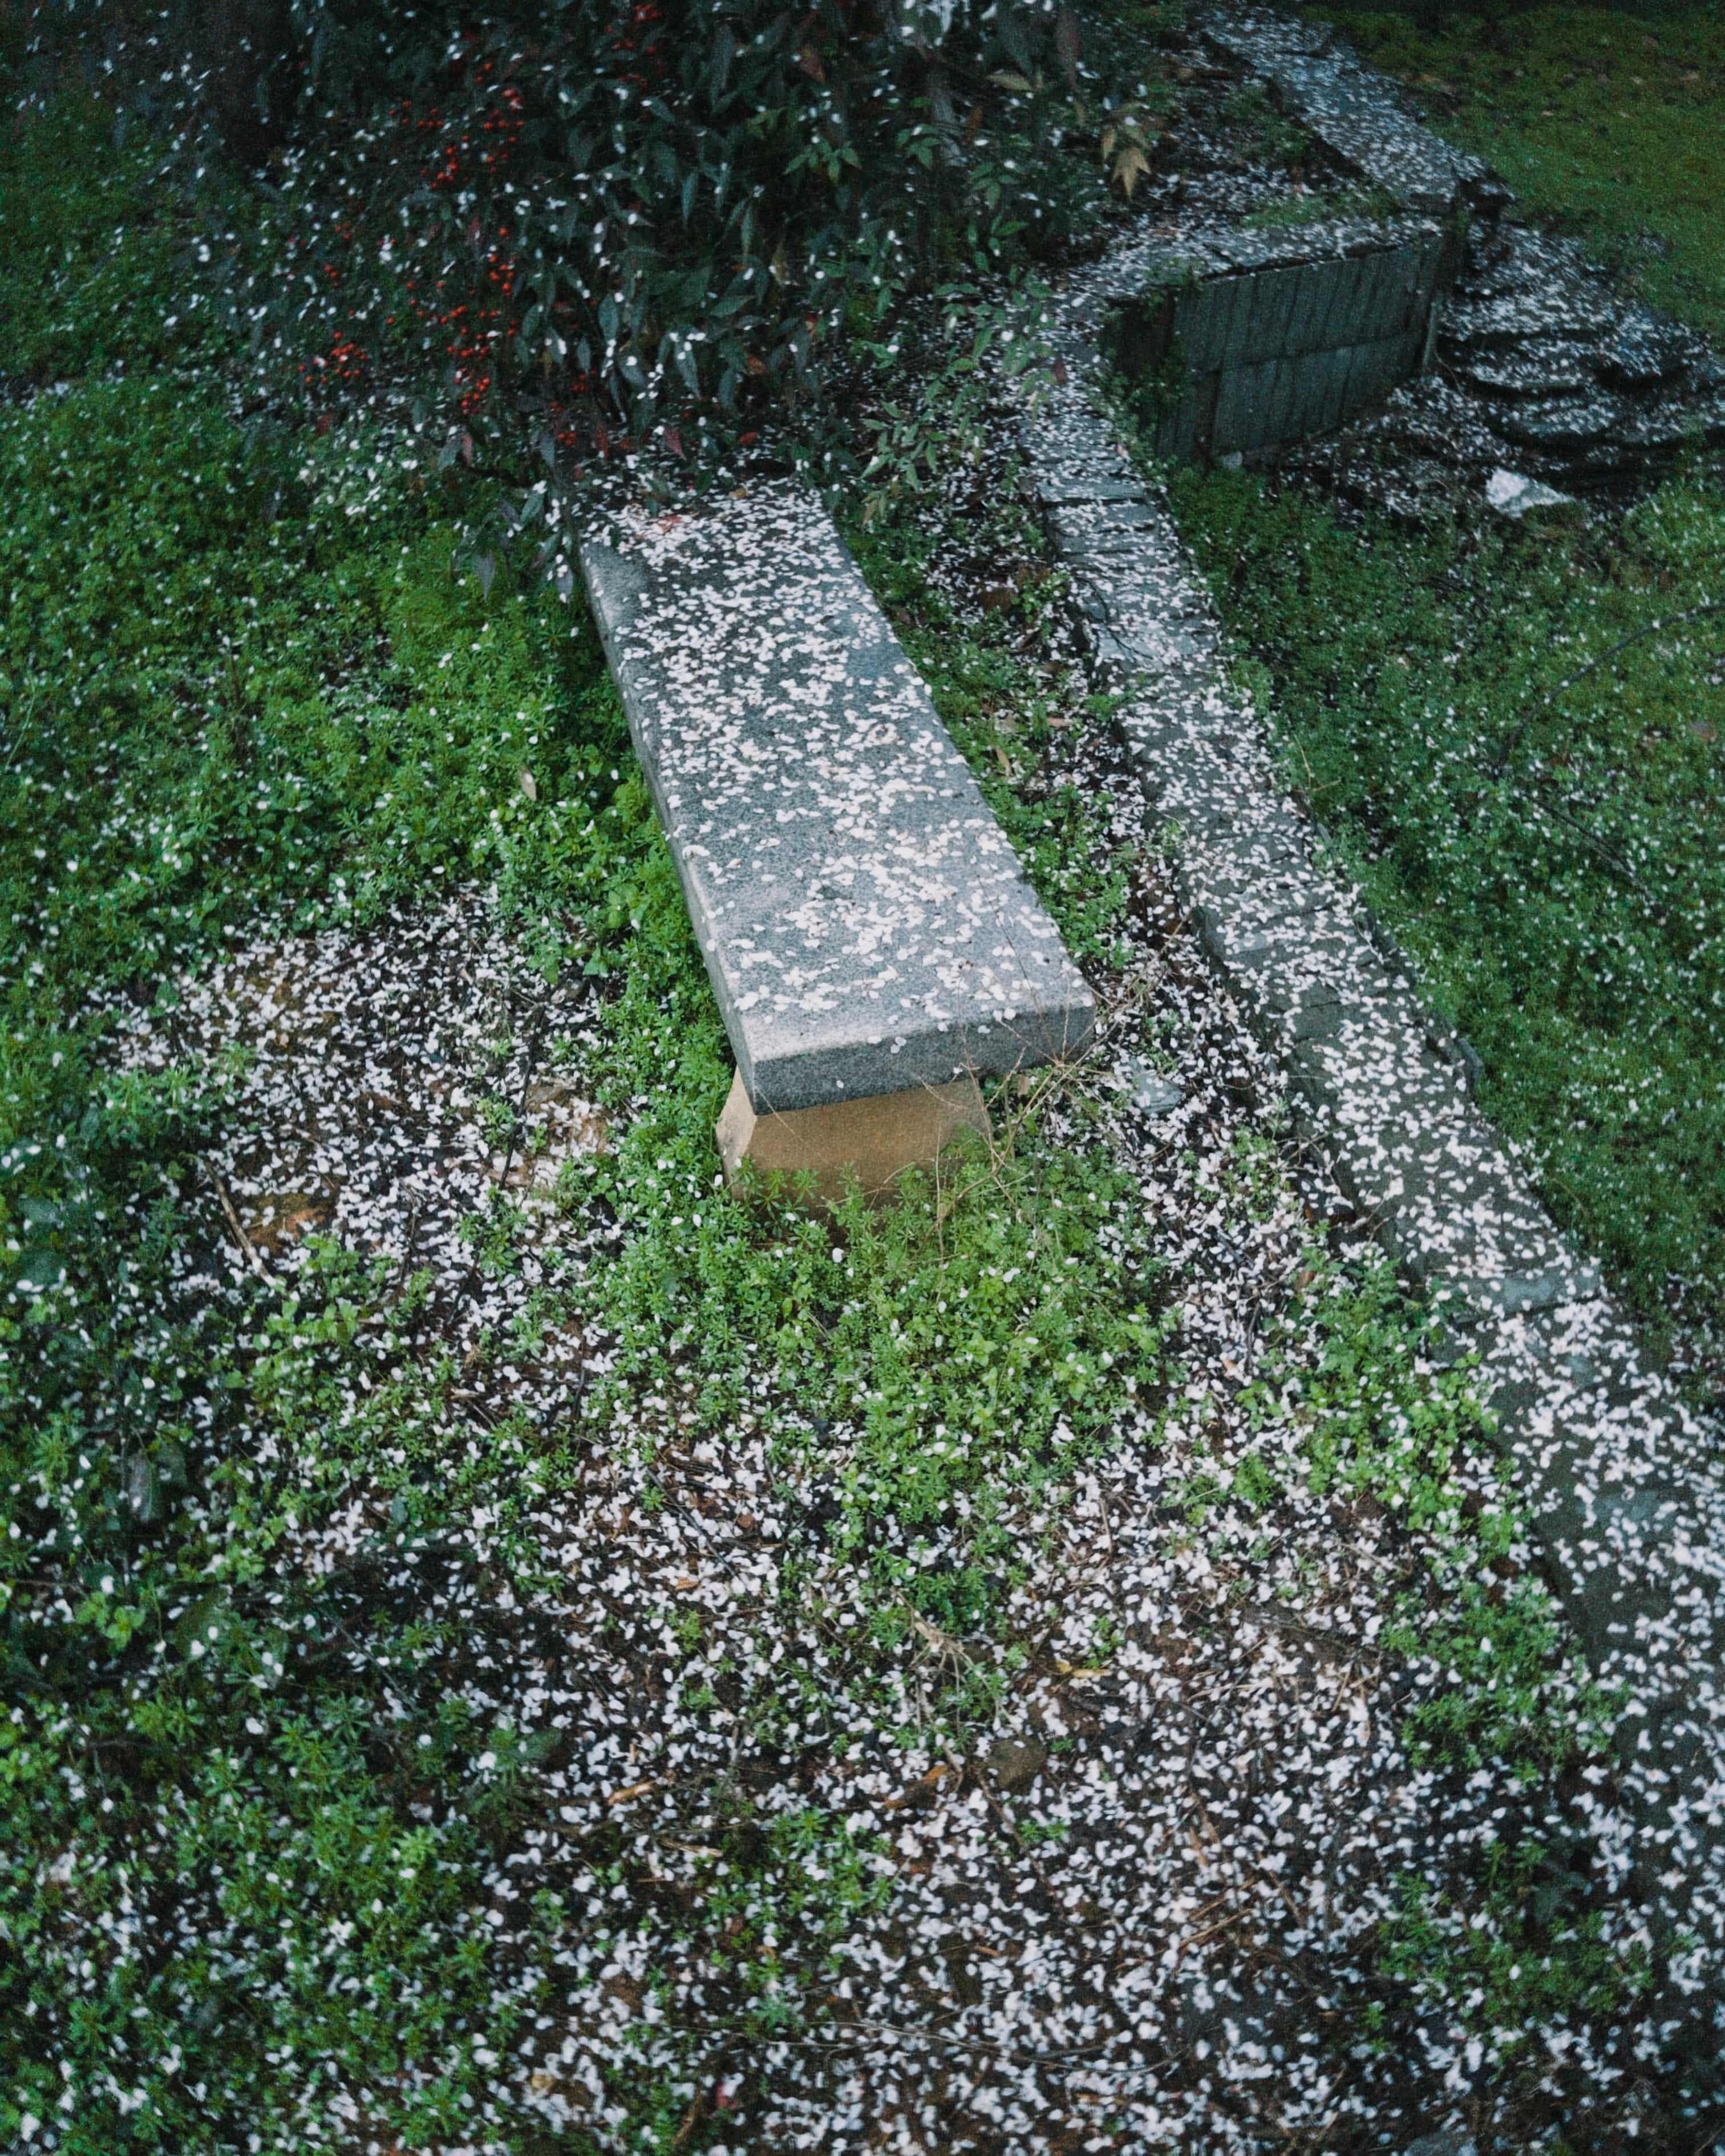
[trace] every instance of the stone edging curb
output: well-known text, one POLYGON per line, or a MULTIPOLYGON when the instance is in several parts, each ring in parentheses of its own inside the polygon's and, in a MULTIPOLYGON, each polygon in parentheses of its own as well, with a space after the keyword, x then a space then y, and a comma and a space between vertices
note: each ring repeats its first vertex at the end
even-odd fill
POLYGON ((1694 1421, 1640 1359, 1630 1321, 1564 1243, 1504 1144, 1472 1105, 1454 1043, 1422 1007, 1408 976, 1379 950, 1360 897, 1317 865, 1312 829, 1281 789, 1258 716, 1230 681, 1220 621, 1157 492, 1140 476, 1096 393, 1101 332, 1121 267, 1105 262, 1072 278, 1047 324, 1060 365, 1020 407, 1019 435, 1033 486, 1082 621, 1095 687, 1120 697, 1117 721, 1152 794, 1178 835, 1178 893, 1249 1024, 1282 1061, 1301 1127, 1404 1271, 1445 1300, 1459 1334, 1479 1354, 1491 1403, 1548 1578, 1602 1683, 1621 1691, 1620 1784, 1636 1846, 1614 1856, 1633 1865, 1659 1928, 1671 1979, 1681 1991, 1699 1987, 1684 1938, 1725 1942, 1725 1494, 1694 1421))

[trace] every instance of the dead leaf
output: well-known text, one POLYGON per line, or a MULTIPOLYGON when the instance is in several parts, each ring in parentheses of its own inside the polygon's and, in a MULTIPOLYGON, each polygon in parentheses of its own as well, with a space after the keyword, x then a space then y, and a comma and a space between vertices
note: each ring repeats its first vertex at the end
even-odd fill
POLYGON ((531 772, 524 768, 518 774, 518 782, 521 793, 529 802, 536 802, 538 796, 536 783, 531 772))
POLYGON ((1127 198, 1130 202, 1138 177, 1150 169, 1149 161, 1142 150, 1135 146, 1129 146, 1121 151, 1115 162, 1113 177, 1122 186, 1127 198))
POLYGON ((249 1199, 243 1208, 244 1224, 251 1240, 264 1256, 272 1257, 300 1240, 306 1233, 326 1228, 334 1217, 334 1204, 329 1195, 314 1191, 294 1190, 249 1199))
POLYGON ((1047 1755, 1042 1745, 1033 1742, 1004 1739, 996 1743, 985 1755, 984 1763, 1002 1789, 1011 1794, 1029 1788, 1045 1763, 1047 1755))
POLYGON ((922 1805, 937 1794, 940 1781, 954 1771, 947 1763, 940 1762, 932 1767, 927 1773, 898 1795, 885 1800, 880 1808, 886 1810, 892 1810, 908 1805, 922 1805))
POLYGON ((909 1612, 909 1620, 912 1629, 928 1647, 957 1667, 968 1666, 978 1659, 969 1649, 917 1613, 909 1612))

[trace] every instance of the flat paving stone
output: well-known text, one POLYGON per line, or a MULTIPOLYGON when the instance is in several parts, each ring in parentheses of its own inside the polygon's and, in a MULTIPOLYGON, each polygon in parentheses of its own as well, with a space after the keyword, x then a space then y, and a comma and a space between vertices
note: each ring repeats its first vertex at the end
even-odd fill
POLYGON ((744 1086, 755 1110, 786 1112, 1048 1062, 1078 1048, 1093 1029, 1095 1004, 911 664, 824 508, 800 488, 767 485, 691 513, 638 518, 583 545, 582 562, 596 619, 679 875, 744 1086))

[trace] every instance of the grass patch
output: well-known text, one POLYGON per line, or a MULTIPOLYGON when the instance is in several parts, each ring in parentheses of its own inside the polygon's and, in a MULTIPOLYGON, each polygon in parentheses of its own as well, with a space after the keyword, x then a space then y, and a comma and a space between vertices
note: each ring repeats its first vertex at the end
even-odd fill
POLYGON ((110 368, 187 364, 222 350, 223 336, 187 259, 205 218, 221 208, 213 175, 208 195, 192 198, 163 176, 160 146, 140 129, 118 140, 113 115, 94 99, 68 93, 56 99, 51 115, 14 113, 0 153, 0 254, 7 270, 0 282, 0 373, 41 384, 110 368))
POLYGON ((1532 218, 1575 234, 1651 301, 1725 341, 1725 23, 1717 8, 1677 8, 1641 19, 1600 8, 1538 6, 1484 23, 1476 14, 1450 13, 1434 34, 1404 15, 1321 8, 1373 62, 1406 82, 1441 132, 1487 158, 1504 176, 1532 218))
POLYGON ((1725 1316, 1725 989, 1719 762, 1725 706, 1719 622, 1702 619, 1651 636, 1641 631, 1716 598, 1725 574, 1725 490, 1700 470, 1662 488, 1621 522, 1573 533, 1507 531, 1454 524, 1415 536, 1381 520, 1356 528, 1312 499, 1240 475, 1180 473, 1173 484, 1177 514, 1250 660, 1248 670, 1281 744, 1285 779, 1311 809, 1392 930, 1417 958, 1425 988, 1484 1056, 1487 1112, 1531 1152, 1543 1192, 1561 1220, 1600 1254, 1654 1328, 1678 1322, 1714 1353, 1725 1316))

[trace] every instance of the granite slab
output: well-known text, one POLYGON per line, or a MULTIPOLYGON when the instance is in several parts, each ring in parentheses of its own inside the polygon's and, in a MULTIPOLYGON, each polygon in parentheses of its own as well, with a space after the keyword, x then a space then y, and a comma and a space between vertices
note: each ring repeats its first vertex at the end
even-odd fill
POLYGON ((1095 1004, 911 664, 823 506, 800 487, 763 485, 690 513, 636 518, 581 548, 588 594, 752 1106, 784 1112, 1047 1062, 1078 1048, 1092 1030, 1095 1004))
POLYGON ((1268 8, 1249 6, 1219 10, 1204 18, 1203 31, 1211 44, 1271 84, 1283 108, 1305 125, 1340 161, 1412 209, 1446 214, 1455 209, 1468 191, 1489 189, 1491 176, 1481 161, 1445 143, 1408 112, 1385 78, 1362 64, 1327 25, 1296 20, 1268 8))

